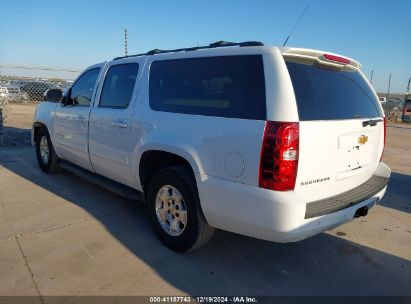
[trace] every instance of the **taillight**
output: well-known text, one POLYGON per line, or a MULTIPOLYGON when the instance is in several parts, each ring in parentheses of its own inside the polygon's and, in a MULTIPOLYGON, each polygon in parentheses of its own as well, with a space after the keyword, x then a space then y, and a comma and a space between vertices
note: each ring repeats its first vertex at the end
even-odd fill
POLYGON ((328 54, 324 54, 324 58, 330 61, 333 61, 342 63, 346 64, 350 64, 350 60, 346 58, 334 55, 328 54))
POLYGON ((384 118, 384 122, 383 120, 384 124, 384 143, 383 150, 381 155, 380 162, 382 161, 383 156, 385 148, 386 142, 386 131, 387 125, 386 127, 387 121, 385 117, 384 118))
POLYGON ((299 124, 296 122, 279 122, 267 121, 265 124, 264 136, 262 141, 262 145, 260 158, 259 177, 259 187, 279 191, 294 190, 297 173, 299 145, 299 124))

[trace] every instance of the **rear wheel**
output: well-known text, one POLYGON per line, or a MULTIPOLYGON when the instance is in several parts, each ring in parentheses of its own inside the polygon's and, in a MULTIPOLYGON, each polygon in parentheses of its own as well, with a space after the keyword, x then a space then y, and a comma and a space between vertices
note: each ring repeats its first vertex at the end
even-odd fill
POLYGON ((214 229, 208 225, 202 212, 194 178, 191 172, 187 169, 183 167, 170 167, 161 170, 154 176, 149 185, 147 197, 150 218, 152 226, 157 236, 164 245, 173 250, 179 252, 189 251, 200 247, 206 243, 211 239, 214 229))
POLYGON ((37 131, 36 142, 36 154, 38 163, 42 171, 49 173, 54 173, 59 171, 59 166, 58 164, 59 160, 55 152, 52 144, 50 138, 48 130, 44 127, 42 127, 37 131))

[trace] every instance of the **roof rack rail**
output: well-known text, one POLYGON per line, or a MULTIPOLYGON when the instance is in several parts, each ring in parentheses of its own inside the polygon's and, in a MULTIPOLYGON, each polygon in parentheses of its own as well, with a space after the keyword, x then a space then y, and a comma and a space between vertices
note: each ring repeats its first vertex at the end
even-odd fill
POLYGON ((154 49, 144 53, 133 55, 118 57, 117 57, 112 60, 117 60, 127 58, 134 57, 151 55, 167 53, 180 52, 196 51, 196 50, 216 48, 225 47, 237 46, 242 47, 260 46, 264 46, 263 42, 255 41, 237 42, 217 41, 218 42, 211 43, 207 46, 199 46, 195 47, 185 48, 166 50, 154 49))

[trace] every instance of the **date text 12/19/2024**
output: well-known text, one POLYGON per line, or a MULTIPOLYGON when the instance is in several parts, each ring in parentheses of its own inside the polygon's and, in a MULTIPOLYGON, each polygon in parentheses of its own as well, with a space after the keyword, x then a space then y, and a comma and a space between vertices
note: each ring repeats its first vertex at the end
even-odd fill
POLYGON ((220 297, 207 296, 201 297, 203 296, 194 297, 186 296, 188 297, 182 296, 161 296, 155 297, 150 297, 150 303, 189 303, 193 302, 202 303, 258 303, 258 300, 254 297, 241 296, 225 297, 226 296, 220 297))

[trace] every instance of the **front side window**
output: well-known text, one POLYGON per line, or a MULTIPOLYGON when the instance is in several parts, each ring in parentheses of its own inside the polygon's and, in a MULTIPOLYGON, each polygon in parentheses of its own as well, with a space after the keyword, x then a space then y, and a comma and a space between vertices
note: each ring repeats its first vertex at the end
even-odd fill
POLYGON ((262 59, 260 55, 244 55, 239 56, 232 56, 210 57, 157 61, 153 62, 150 69, 149 94, 150 107, 154 110, 168 112, 199 115, 262 120, 266 120, 265 85, 262 59))
POLYGON ((100 68, 96 68, 88 71, 83 74, 74 84, 71 89, 70 98, 72 105, 77 106, 90 106, 92 96, 93 92, 98 76, 100 72, 100 68))
POLYGON ((127 64, 123 64, 111 66, 108 71, 105 78, 101 95, 100 100, 99 107, 106 108, 114 108, 123 109, 127 108, 130 103, 137 77, 139 66, 137 63, 131 63, 127 64))

